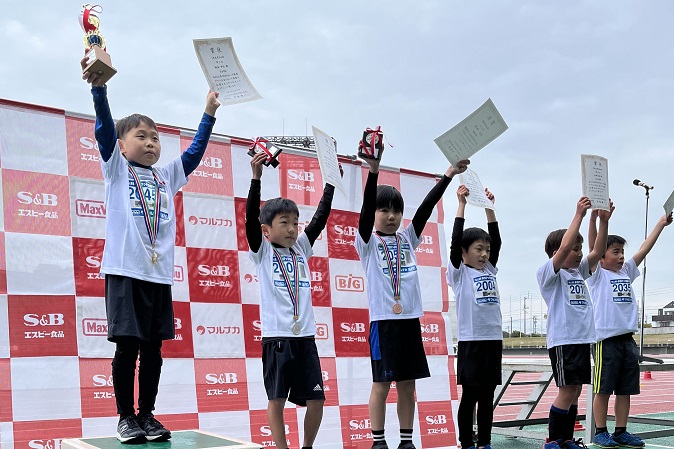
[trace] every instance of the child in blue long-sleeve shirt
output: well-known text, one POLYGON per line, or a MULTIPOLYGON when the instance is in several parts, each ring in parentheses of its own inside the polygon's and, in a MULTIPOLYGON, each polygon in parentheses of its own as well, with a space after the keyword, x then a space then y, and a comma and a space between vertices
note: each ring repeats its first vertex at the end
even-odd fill
MULTIPOLYGON (((95 73, 83 72, 83 79, 91 84, 96 116, 95 134, 101 156, 101 166, 105 181, 106 233, 101 272, 105 274, 105 296, 108 327, 108 340, 117 344, 112 364, 112 376, 117 409, 120 418, 117 429, 117 438, 124 443, 168 440, 172 435, 152 414, 156 400, 162 363, 161 349, 162 341, 174 339, 174 320, 171 291, 173 276, 176 223, 173 197, 187 182, 187 177, 199 164, 206 148, 215 120, 214 116, 219 104, 216 93, 208 93, 204 114, 192 144, 183 154, 162 167, 154 167, 161 154, 161 144, 155 122, 147 116, 136 114, 120 119, 115 127, 107 101, 107 88, 95 73), (138 416, 134 407, 134 379, 137 358, 139 362, 138 416)), ((85 57, 81 62, 83 71, 86 66, 85 57)))

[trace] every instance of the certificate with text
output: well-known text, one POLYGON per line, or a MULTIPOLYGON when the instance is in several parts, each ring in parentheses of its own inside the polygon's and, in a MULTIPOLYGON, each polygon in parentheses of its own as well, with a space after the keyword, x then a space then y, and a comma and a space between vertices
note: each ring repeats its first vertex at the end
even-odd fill
POLYGON ((218 101, 223 105, 235 104, 257 100, 262 98, 248 78, 235 52, 231 37, 212 39, 196 39, 192 41, 201 67, 211 90, 219 93, 218 101))
POLYGON ((673 191, 668 198, 664 204, 665 215, 668 216, 673 213, 674 207, 674 191, 673 191))
POLYGON ((494 203, 490 201, 485 192, 485 190, 478 176, 474 171, 467 169, 464 173, 460 174, 460 182, 469 190, 469 194, 466 198, 468 204, 477 207, 495 210, 494 203))
POLYGON ((313 125, 312 128, 322 179, 324 184, 328 183, 332 185, 346 196, 347 194, 343 185, 337 157, 336 143, 333 138, 313 125))
POLYGON ((455 167, 458 162, 469 158, 483 148, 508 129, 507 125, 490 98, 484 104, 458 124, 434 140, 437 145, 451 164, 455 167))
POLYGON ((603 157, 595 155, 581 154, 581 160, 582 182, 582 194, 590 199, 592 209, 609 210, 609 189, 608 166, 608 160, 603 157))

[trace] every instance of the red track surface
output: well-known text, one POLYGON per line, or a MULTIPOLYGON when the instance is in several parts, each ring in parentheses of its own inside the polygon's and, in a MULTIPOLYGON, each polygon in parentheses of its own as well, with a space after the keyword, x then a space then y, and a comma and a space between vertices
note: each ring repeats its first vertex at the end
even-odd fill
MULTIPOLYGON (((642 372, 641 389, 641 395, 633 396, 631 402, 631 415, 641 415, 655 413, 674 413, 674 372, 655 371, 651 372, 652 380, 645 380, 642 372)), ((549 409, 557 393, 557 388, 553 381, 534 411, 532 418, 543 418, 548 416, 549 409)), ((501 401, 508 402, 526 399, 533 387, 525 385, 526 386, 510 386, 501 401)), ((509 406, 505 407, 498 407, 494 412, 494 421, 500 421, 514 419, 519 411, 521 406, 509 406)), ((515 380, 538 380, 540 373, 522 373, 516 375, 515 380)), ((589 386, 584 386, 583 391, 579 399, 579 414, 585 414, 586 390, 589 386)), ((613 397, 609 404, 609 413, 613 415, 613 397)), ((521 359, 526 357, 516 357, 521 359)))

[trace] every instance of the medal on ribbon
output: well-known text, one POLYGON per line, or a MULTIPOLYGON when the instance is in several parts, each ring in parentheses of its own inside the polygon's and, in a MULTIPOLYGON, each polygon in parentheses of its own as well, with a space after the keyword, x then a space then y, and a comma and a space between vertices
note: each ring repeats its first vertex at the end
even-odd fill
POLYGON ((396 241, 396 260, 394 261, 388 250, 387 244, 382 237, 375 233, 374 235, 377 237, 382 245, 389 272, 389 276, 393 292, 393 298, 395 302, 392 308, 393 313, 397 314, 401 314, 403 310, 402 304, 400 302, 400 283, 401 261, 401 240, 398 234, 395 235, 396 241))
POLYGON ((293 308, 293 318, 295 322, 292 327, 292 331, 294 335, 299 335, 301 331, 301 326, 299 322, 298 308, 299 292, 299 282, 298 265, 296 253, 292 248, 289 248, 290 254, 292 258, 292 263, 293 281, 291 284, 290 274, 284 263, 281 255, 276 248, 272 246, 274 253, 274 255, 280 267, 281 274, 285 282, 293 308))
POLYGON ((151 169, 154 181, 154 191, 155 195, 154 210, 150 212, 148 201, 145 197, 138 175, 132 165, 128 164, 128 168, 136 186, 138 193, 139 200, 143 213, 144 220, 152 249, 151 260, 152 264, 156 264, 158 260, 158 256, 155 250, 155 245, 158 233, 160 219, 161 201, 161 193, 159 187, 160 183, 154 170, 155 169, 151 169))

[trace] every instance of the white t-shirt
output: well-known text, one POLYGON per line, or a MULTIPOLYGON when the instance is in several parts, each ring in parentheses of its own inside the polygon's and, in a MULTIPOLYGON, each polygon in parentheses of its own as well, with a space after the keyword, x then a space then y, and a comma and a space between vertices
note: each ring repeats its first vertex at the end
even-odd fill
POLYGON ((584 280, 591 276, 587 258, 583 258, 578 269, 561 269, 555 274, 552 258, 548 260, 537 272, 537 279, 541 293, 548 307, 547 330, 547 347, 551 348, 557 346, 575 344, 596 343, 592 303, 584 280))
POLYGON ((495 276, 498 270, 488 261, 482 270, 478 270, 461 263, 458 269, 449 263, 446 275, 447 281, 454 291, 457 312, 458 334, 458 341, 503 340, 499 290, 495 276))
POLYGON ((632 288, 632 283, 640 274, 636 264, 631 257, 623 266, 619 272, 603 269, 600 262, 596 271, 587 281, 593 302, 596 332, 598 340, 603 340, 610 337, 638 331, 638 306, 632 288))
MULTIPOLYGON (((176 221, 173 198, 179 189, 187 183, 181 158, 176 158, 166 166, 154 169, 158 179, 161 203, 159 228, 154 250, 158 256, 156 265, 152 263, 152 247, 146 226, 144 213, 139 200, 138 188, 128 169, 127 161, 120 152, 117 142, 110 158, 106 163, 101 157, 101 163, 106 189, 105 193, 106 215, 106 239, 101 269, 101 273, 125 276, 162 284, 173 284, 176 221)), ((148 210, 154 211, 156 196, 155 182, 151 170, 139 167, 134 167, 140 181, 142 193, 148 201, 148 210)))
MULTIPOLYGON (((395 303, 387 259, 380 239, 374 233, 366 244, 358 232, 354 244, 366 274, 370 321, 418 318, 423 316, 423 311, 415 250, 420 243, 420 239, 415 232, 412 222, 402 231, 397 233, 401 240, 400 298, 399 302, 403 309, 401 314, 395 314, 392 309, 395 303)), ((395 266, 397 258, 397 244, 395 236, 380 236, 385 242, 389 254, 395 266)))
MULTIPOLYGON (((295 323, 293 306, 286 282, 271 243, 263 238, 257 253, 249 250, 249 256, 256 266, 260 288, 261 305, 260 310, 262 329, 262 337, 301 337, 316 336, 316 327, 312 304, 311 291, 311 275, 309 269, 308 260, 313 254, 313 249, 306 234, 301 232, 292 248, 296 254, 299 286, 298 317, 297 323, 301 326, 299 334, 294 334, 292 330, 295 323)), ((293 260, 289 249, 280 247, 277 249, 287 270, 292 283, 294 279, 293 260)))

